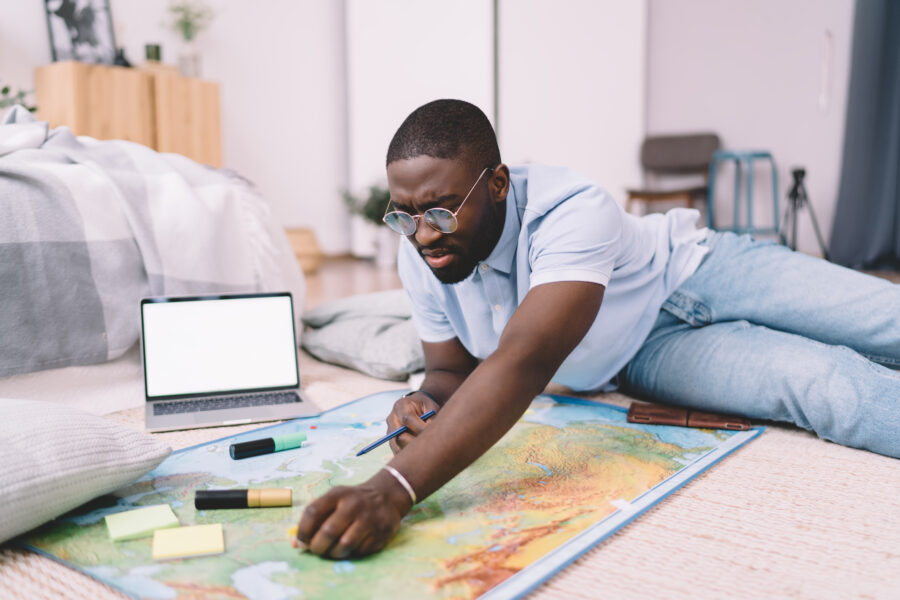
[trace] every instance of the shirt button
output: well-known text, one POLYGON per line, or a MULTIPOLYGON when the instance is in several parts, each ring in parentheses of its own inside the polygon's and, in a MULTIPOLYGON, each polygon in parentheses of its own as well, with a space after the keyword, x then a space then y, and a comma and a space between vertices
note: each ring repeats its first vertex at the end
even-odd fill
POLYGON ((501 309, 501 305, 497 304, 493 306, 495 311, 500 311, 501 309))
POLYGON ((481 264, 481 269, 482 271, 486 271, 490 268, 488 264, 484 263, 481 264))

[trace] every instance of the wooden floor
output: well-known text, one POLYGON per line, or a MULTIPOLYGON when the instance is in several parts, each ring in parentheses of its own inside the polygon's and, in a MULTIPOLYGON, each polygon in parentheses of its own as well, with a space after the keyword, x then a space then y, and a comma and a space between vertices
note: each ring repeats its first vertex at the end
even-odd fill
POLYGON ((342 256, 340 257, 326 257, 316 272, 311 274, 305 274, 307 287, 306 308, 311 309, 323 303, 348 296, 378 291, 402 288, 396 268, 389 269, 377 267, 372 260, 342 256))
POLYGON ((900 284, 900 271, 877 271, 875 272, 867 272, 870 274, 887 279, 895 283, 900 284))

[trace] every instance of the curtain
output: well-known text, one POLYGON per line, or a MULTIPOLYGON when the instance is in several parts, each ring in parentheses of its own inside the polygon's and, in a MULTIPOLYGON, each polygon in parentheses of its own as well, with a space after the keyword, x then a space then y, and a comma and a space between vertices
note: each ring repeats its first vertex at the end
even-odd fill
POLYGON ((841 180, 831 242, 831 260, 846 266, 871 269, 900 268, 900 0, 858 0, 856 4, 841 180))

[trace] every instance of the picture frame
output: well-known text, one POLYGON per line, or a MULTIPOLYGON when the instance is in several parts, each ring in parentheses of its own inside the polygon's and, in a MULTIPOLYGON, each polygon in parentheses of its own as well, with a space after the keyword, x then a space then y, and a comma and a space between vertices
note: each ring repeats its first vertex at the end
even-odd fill
POLYGON ((53 61, 73 60, 88 63, 113 64, 116 56, 116 49, 109 0, 44 0, 52 57, 53 61))

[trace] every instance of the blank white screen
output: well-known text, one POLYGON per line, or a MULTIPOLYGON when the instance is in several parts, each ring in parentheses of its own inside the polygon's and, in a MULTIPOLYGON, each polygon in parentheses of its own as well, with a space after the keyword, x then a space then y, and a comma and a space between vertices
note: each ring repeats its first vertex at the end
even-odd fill
POLYGON ((290 386, 299 384, 294 342, 290 296, 265 297, 148 303, 143 304, 144 349, 147 396, 154 397, 290 386))

